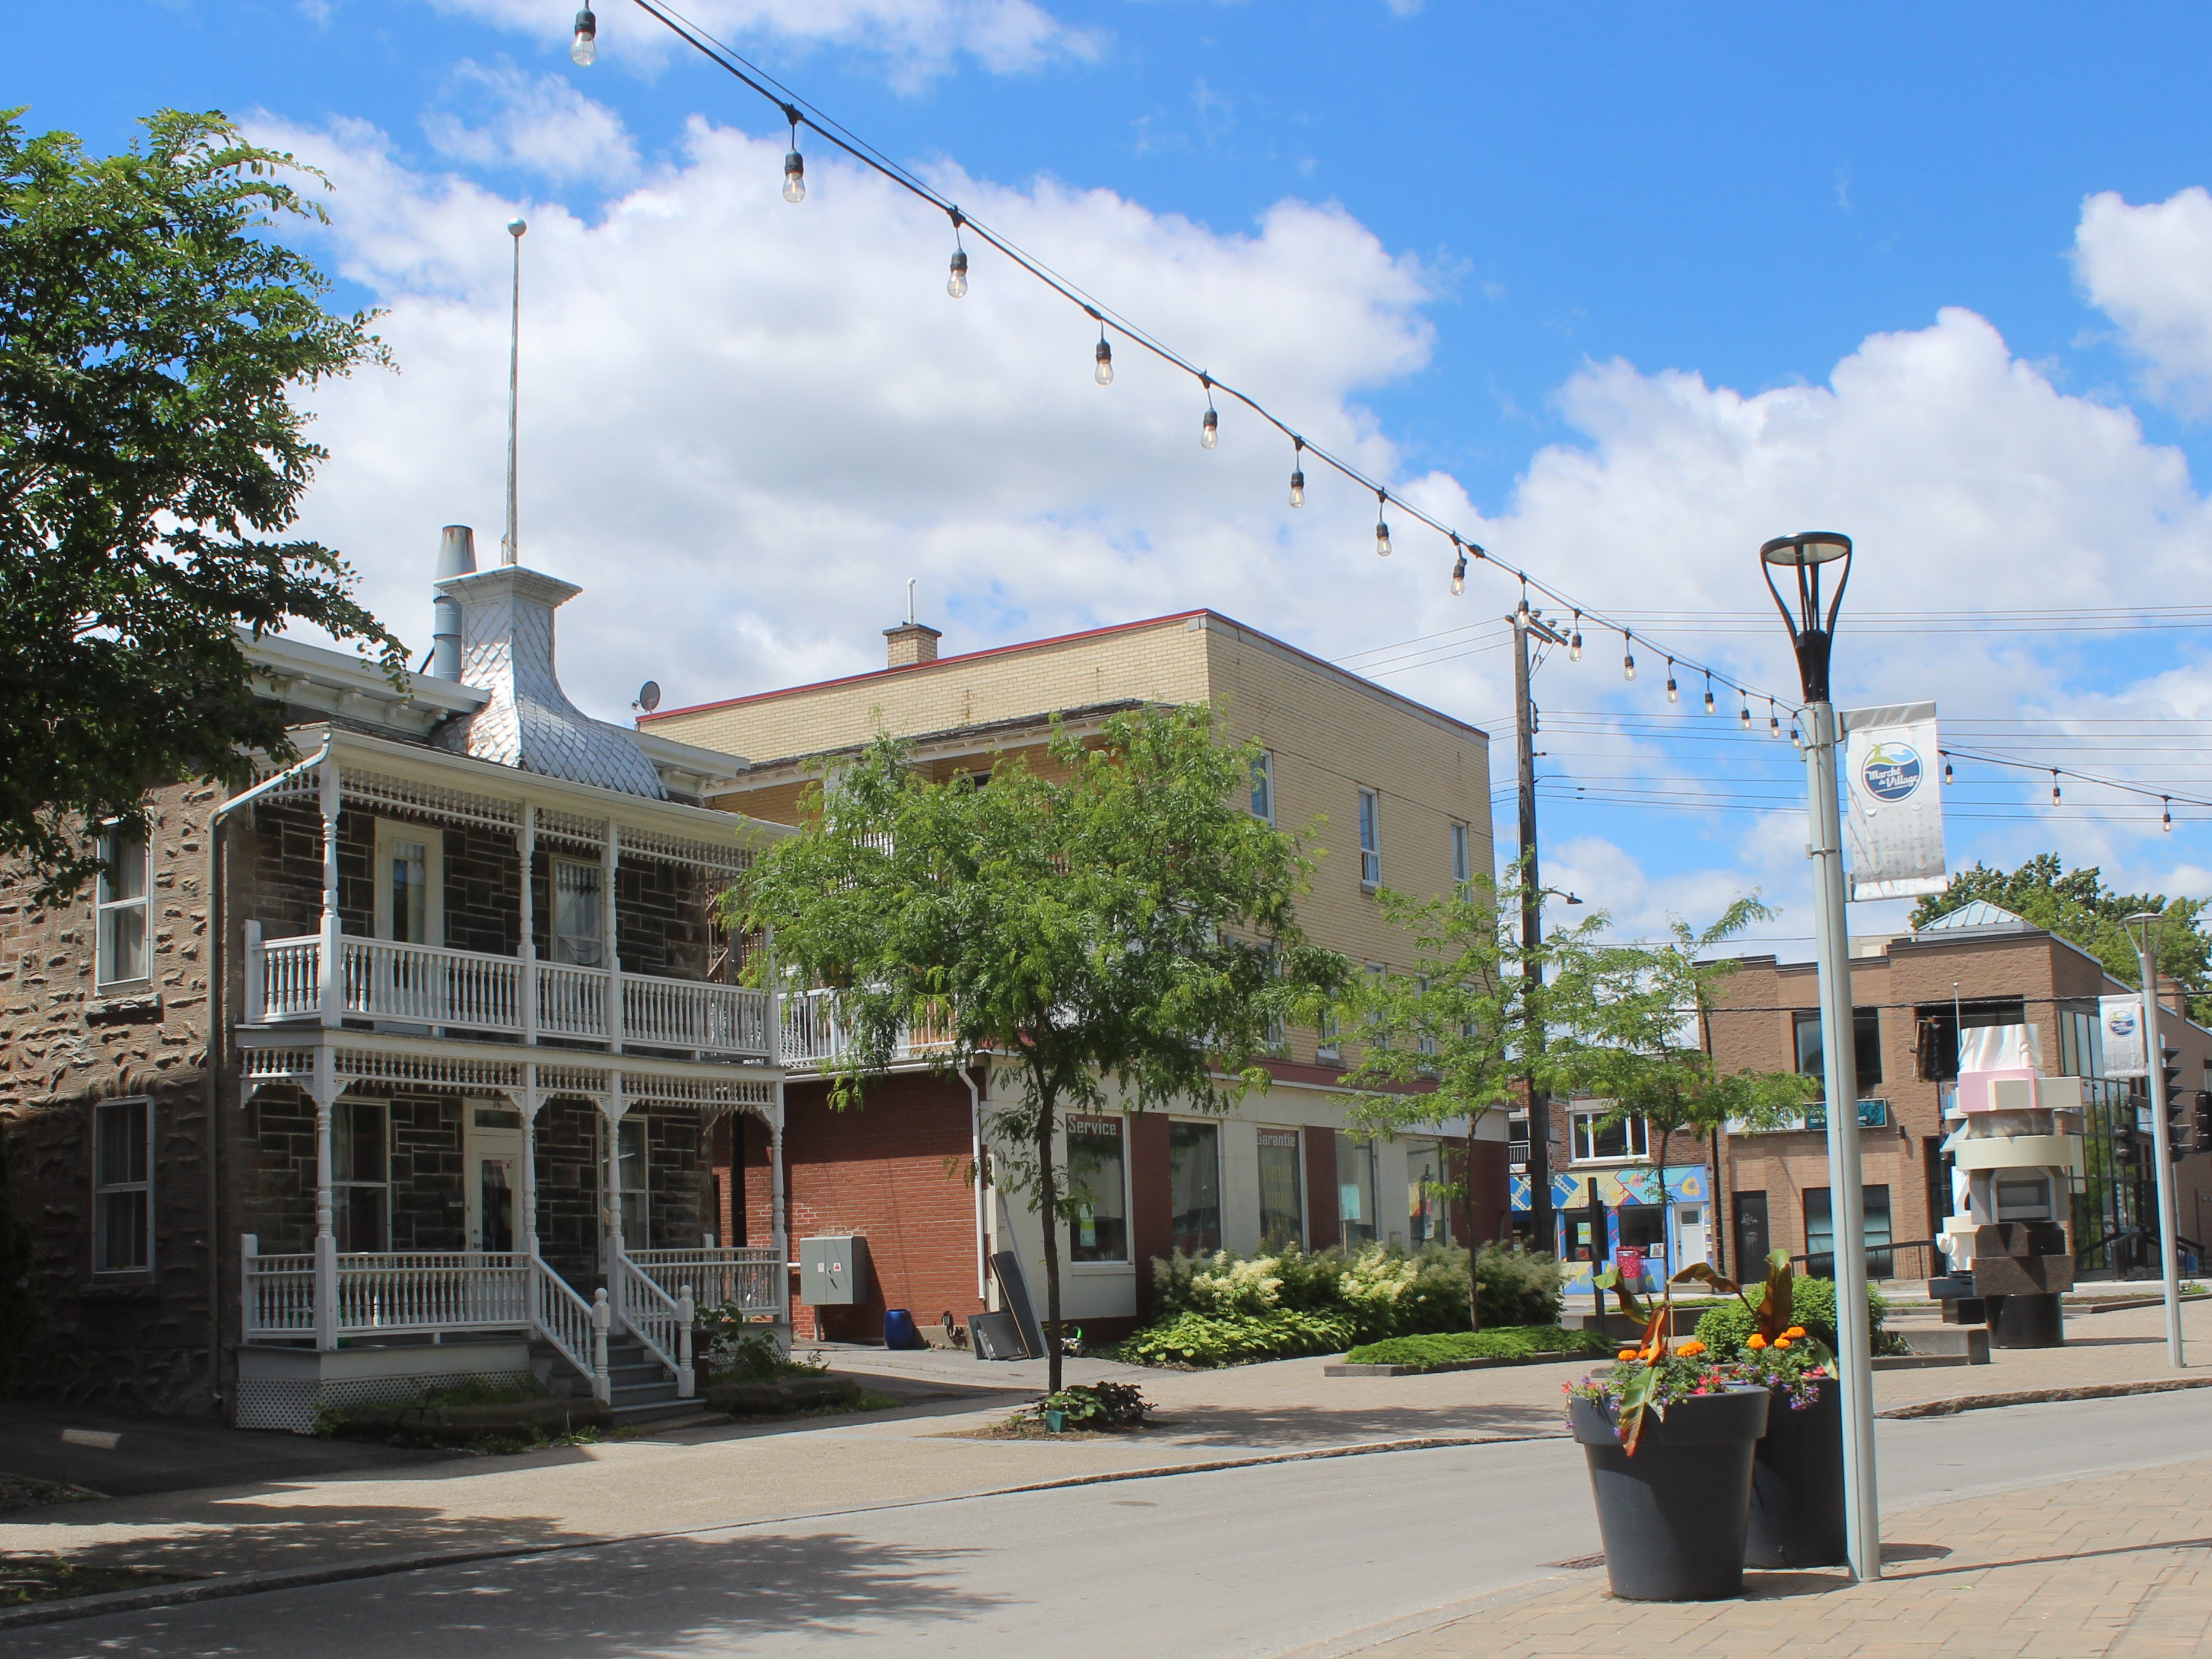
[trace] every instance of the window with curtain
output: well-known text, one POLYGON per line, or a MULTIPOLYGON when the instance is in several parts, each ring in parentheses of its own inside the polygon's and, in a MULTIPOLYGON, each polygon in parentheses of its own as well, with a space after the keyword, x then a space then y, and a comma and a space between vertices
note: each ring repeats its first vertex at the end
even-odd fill
POLYGON ((1296 1130, 1261 1129, 1257 1132, 1261 1234, 1263 1249, 1279 1249, 1286 1244, 1304 1244, 1303 1207, 1300 1177, 1299 1137, 1296 1130))
POLYGON ((140 1271, 151 1267, 151 1103, 141 1099, 101 1103, 94 1107, 93 1116, 94 1214, 94 1268, 100 1272, 140 1271))
POLYGON ((100 837, 100 852, 106 865, 97 882, 96 975, 100 984, 137 981, 149 976, 149 921, 150 895, 149 848, 138 832, 116 827, 100 837))
POLYGON ((642 1115, 634 1110, 619 1121, 617 1133, 617 1187, 624 1246, 629 1251, 652 1249, 650 1228, 648 1123, 642 1115))
POLYGON ((1068 1188, 1077 1209, 1071 1227, 1071 1260, 1079 1262, 1120 1262, 1128 1261, 1123 1125, 1119 1116, 1070 1115, 1066 1122, 1068 1188))
POLYGON ((568 859, 553 860, 552 952, 554 962, 588 967, 604 966, 605 912, 604 899, 604 868, 599 863, 568 859))
POLYGON ((1170 1127, 1170 1179, 1173 1249, 1188 1255, 1221 1249, 1219 1127, 1216 1124, 1176 1121, 1170 1127))

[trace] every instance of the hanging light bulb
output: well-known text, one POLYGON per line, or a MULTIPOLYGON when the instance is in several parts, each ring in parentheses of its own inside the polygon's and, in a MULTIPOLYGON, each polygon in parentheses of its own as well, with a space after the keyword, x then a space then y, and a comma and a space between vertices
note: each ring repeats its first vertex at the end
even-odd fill
POLYGON ((1741 705, 1740 710, 1740 719, 1742 728, 1747 731, 1751 728, 1752 721, 1751 712, 1748 708, 1747 700, 1738 688, 1741 705))
POLYGON ((1778 738, 1781 734, 1778 712, 1773 701, 1770 696, 1770 737, 1778 738))
POLYGON ((1627 630, 1623 629, 1624 650, 1623 669, 1625 680, 1632 682, 1636 678, 1636 666, 1632 647, 1632 638, 1627 630))
POLYGON ((2172 827, 2172 822, 2170 807, 2170 798, 2161 797, 2162 805, 2162 830, 2170 833, 2172 827))
POLYGON ((791 149, 787 155, 784 166, 783 198, 789 204, 797 204, 804 201, 806 194, 804 159, 798 148, 797 129, 799 117, 794 107, 786 105, 783 109, 791 127, 791 149))
POLYGON ((1209 376, 1202 374, 1201 380, 1206 391, 1207 406, 1202 418, 1200 440, 1201 448, 1211 451, 1218 447, 1218 417, 1211 396, 1211 381, 1209 376))
POLYGON ((1946 786, 1951 786, 1954 781, 1954 773, 1952 763, 1947 755, 1945 758, 1943 781, 1946 786))
POLYGON ((2061 804, 2062 797, 2059 779, 2060 775, 2057 769, 2052 769, 2053 783, 2051 792, 2051 799, 2054 805, 2061 804))
POLYGON ((1451 538, 1456 556, 1450 580, 1450 591, 1455 596, 1463 595, 1468 562, 1465 551, 1455 532, 1451 538))
POLYGON ((1101 386, 1111 386, 1114 377, 1111 348, 1102 325, 1102 332, 1095 351, 1094 380, 1101 386))
POLYGON ((1375 550, 1377 556, 1386 558, 1391 556, 1392 550, 1389 528, 1383 516, 1384 508, 1387 504, 1387 495, 1382 489, 1377 489, 1378 517, 1375 532, 1376 543, 1375 550))
POLYGON ((1708 672, 1704 696, 1704 708, 1706 714, 1711 715, 1716 713, 1717 706, 1709 673, 1708 672))
POLYGON ((572 61, 580 67, 588 67, 595 62, 597 51, 596 43, 596 18, 587 5, 577 13, 574 21, 571 51, 572 61))
POLYGON ((1583 638, 1578 628, 1580 613, 1578 610, 1574 612, 1574 620, 1569 644, 1570 661, 1580 661, 1583 653, 1583 638))
POLYGON ((1802 750, 1803 745, 1802 735, 1794 717, 1790 733, 1790 737, 1794 748, 1802 750))
POLYGON ((946 284, 947 294, 957 300, 966 296, 969 287, 968 276, 969 259, 963 249, 957 249, 951 258, 949 276, 946 284))
POLYGON ((1293 508, 1300 508, 1304 507, 1305 483, 1302 467, 1303 439, 1294 437, 1294 468, 1290 478, 1289 493, 1289 505, 1293 508))
POLYGON ((1666 685, 1668 700, 1670 704, 1679 702, 1679 691, 1675 678, 1674 660, 1670 657, 1668 660, 1668 677, 1666 685))

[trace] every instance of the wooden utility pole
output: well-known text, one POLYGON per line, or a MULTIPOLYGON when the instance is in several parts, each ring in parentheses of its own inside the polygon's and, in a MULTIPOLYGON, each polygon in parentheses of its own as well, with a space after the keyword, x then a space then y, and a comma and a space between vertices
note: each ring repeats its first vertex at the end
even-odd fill
MULTIPOLYGON (((1541 888, 1538 867, 1534 760, 1535 712, 1531 696, 1530 635, 1556 646, 1566 641, 1531 611, 1524 598, 1508 620, 1515 632, 1515 675, 1519 855, 1522 866, 1522 926, 1525 973, 1541 971, 1534 966, 1541 940, 1541 888)), ((1533 1076, 1523 1073, 1528 1113, 1531 1226, 1537 1249, 1552 1249, 1556 1242, 1549 1165, 1550 1120, 1548 1098, 1539 1099, 1533 1076)), ((1537 998, 1524 997, 1531 1052, 1540 1050, 1544 1038, 1537 998)))

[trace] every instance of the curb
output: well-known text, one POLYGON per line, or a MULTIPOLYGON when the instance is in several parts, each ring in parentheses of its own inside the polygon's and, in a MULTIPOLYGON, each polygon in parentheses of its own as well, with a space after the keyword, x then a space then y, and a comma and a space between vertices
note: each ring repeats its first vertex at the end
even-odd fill
POLYGON ((2120 1383, 2098 1384, 1957 1396, 1897 1407, 1875 1413, 1882 1419, 1908 1419, 1954 1415, 1963 1412, 2028 1404, 2107 1399, 2212 1387, 2212 1376, 2120 1383))

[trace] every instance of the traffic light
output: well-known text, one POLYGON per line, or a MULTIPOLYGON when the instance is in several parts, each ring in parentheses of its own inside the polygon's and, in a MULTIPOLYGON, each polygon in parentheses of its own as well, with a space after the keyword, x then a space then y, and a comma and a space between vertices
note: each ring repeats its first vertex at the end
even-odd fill
POLYGON ((2124 1122, 2114 1125, 2112 1136, 2112 1158, 2115 1166, 2131 1169, 2139 1166, 2142 1161, 2142 1144, 2139 1133, 2130 1123, 2124 1122))

